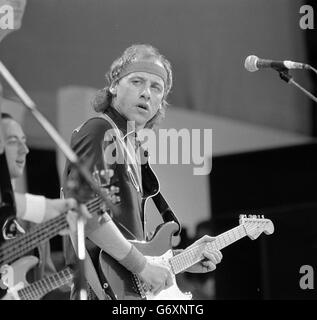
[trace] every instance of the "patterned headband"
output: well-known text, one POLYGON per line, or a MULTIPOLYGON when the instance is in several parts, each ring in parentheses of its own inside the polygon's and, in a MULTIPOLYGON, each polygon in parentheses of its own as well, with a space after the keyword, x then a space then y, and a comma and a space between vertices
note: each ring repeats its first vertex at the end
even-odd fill
POLYGON ((161 66, 155 63, 147 61, 137 61, 129 64, 123 69, 115 80, 119 80, 125 76, 131 73, 136 72, 145 72, 153 74, 159 76, 164 81, 165 87, 166 89, 167 81, 167 73, 165 69, 161 66))

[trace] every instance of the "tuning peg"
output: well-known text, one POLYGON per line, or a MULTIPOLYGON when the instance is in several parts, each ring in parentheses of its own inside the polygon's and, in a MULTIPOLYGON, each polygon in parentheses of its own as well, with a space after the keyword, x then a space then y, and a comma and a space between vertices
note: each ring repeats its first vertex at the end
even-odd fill
POLYGON ((264 219, 264 215, 261 215, 261 218, 264 219))

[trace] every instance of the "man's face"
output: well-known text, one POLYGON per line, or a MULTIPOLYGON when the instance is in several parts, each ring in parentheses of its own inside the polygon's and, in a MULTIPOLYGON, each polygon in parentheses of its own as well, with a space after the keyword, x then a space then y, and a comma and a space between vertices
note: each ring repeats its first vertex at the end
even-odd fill
POLYGON ((120 114, 125 117, 129 121, 135 121, 135 125, 137 129, 143 128, 148 121, 156 114, 162 101, 164 94, 164 82, 162 78, 153 74, 145 72, 134 72, 122 78, 114 89, 116 96, 114 97, 113 104, 120 114))
POLYGON ((29 150, 26 144, 26 138, 23 131, 21 127, 14 119, 2 119, 2 128, 4 137, 5 147, 5 151, 7 159, 9 171, 11 178, 14 179, 22 176, 25 165, 26 157, 27 153, 28 155, 29 150))

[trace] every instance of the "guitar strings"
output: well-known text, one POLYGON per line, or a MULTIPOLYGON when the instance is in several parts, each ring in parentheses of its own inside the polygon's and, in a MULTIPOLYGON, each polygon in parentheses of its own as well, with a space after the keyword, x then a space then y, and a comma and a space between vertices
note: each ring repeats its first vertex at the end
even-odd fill
MULTIPOLYGON (((201 244, 187 250, 169 259, 169 261, 172 267, 174 274, 176 274, 184 270, 193 264, 193 260, 196 258, 198 260, 194 262, 195 263, 202 260, 203 256, 197 256, 197 251, 203 248, 205 244, 201 244), (179 268, 177 271, 177 267, 179 268)), ((207 243, 207 247, 214 249, 221 249, 242 238, 247 235, 244 225, 240 225, 227 231, 216 237, 215 241, 211 243, 207 243), (230 236, 233 235, 233 237, 230 236)), ((249 231, 255 230, 259 226, 255 225, 254 227, 249 229, 249 231)))
MULTIPOLYGON (((38 245, 33 241, 37 241, 37 238, 45 235, 47 239, 47 234, 50 234, 52 237, 58 234, 58 232, 68 227, 67 221, 64 213, 63 215, 36 227, 28 233, 24 235, 19 236, 16 238, 4 243, 0 248, 0 262, 2 265, 4 261, 8 259, 14 260, 15 256, 19 257, 21 253, 25 253, 38 245)), ((94 214, 96 210, 100 210, 101 198, 95 198, 87 203, 87 207, 89 211, 94 214)))
POLYGON ((31 284, 26 287, 19 290, 18 293, 21 298, 26 300, 30 299, 31 300, 39 299, 46 294, 51 291, 69 283, 73 278, 73 274, 70 268, 67 268, 44 278, 31 284))
POLYGON ((64 217, 64 221, 55 220, 51 225, 46 225, 43 227, 38 227, 29 233, 17 237, 15 243, 5 243, 6 245, 1 248, 0 255, 0 263, 2 264, 7 260, 14 259, 14 257, 18 258, 21 253, 26 253, 43 241, 47 239, 49 234, 52 237, 58 234, 58 232, 66 228, 68 223, 64 217))
MULTIPOLYGON (((176 274, 186 269, 194 263, 202 260, 203 258, 202 252, 206 244, 200 244, 193 247, 169 259, 169 261, 172 267, 174 274, 176 274)), ((221 249, 231 243, 237 240, 237 239, 232 241, 231 234, 235 235, 236 232, 238 235, 238 239, 244 236, 246 235, 241 231, 245 231, 243 225, 240 225, 228 231, 227 231, 220 235, 216 237, 215 241, 211 243, 207 243, 207 247, 214 249, 221 249), (228 238, 228 242, 227 243, 226 238, 228 238)))
MULTIPOLYGON (((35 227, 28 233, 6 242, 0 247, 0 266, 5 262, 10 263, 37 246, 40 243, 48 240, 48 235, 52 238, 68 226, 67 220, 65 219, 66 213, 47 222, 35 227)), ((73 278, 71 274, 64 284, 57 273, 46 279, 49 282, 46 282, 41 280, 32 284, 29 286, 20 290, 19 296, 28 299, 28 298, 33 299, 45 294, 45 284, 49 286, 51 281, 55 280, 58 287, 67 283, 73 278)), ((100 204, 102 203, 101 199, 98 197, 89 201, 86 205, 89 212, 93 214, 98 210, 102 210, 100 204)), ((62 270, 63 273, 66 270, 62 270)))
MULTIPOLYGON (((33 231, 36 232, 45 229, 51 225, 55 224, 60 222, 60 220, 64 221, 65 215, 66 214, 63 214, 51 220, 45 222, 33 228, 32 228, 31 232, 33 231)), ((0 247, 0 249, 6 249, 11 246, 15 244, 20 242, 22 238, 20 237, 26 237, 32 233, 26 233, 28 234, 22 235, 20 235, 14 239, 4 242, 0 247)), ((89 207, 93 210, 94 210, 98 207, 96 205, 101 202, 99 198, 94 198, 87 203, 87 208, 89 207)))

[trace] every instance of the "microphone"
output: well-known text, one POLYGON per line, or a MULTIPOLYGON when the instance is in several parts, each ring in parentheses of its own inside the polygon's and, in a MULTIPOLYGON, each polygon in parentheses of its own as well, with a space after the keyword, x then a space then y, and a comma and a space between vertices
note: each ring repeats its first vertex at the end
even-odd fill
POLYGON ((290 60, 278 61, 270 60, 258 58, 258 57, 254 55, 251 55, 246 58, 244 67, 250 72, 254 72, 259 70, 260 69, 268 68, 272 68, 278 71, 281 71, 289 69, 310 69, 310 66, 307 64, 297 62, 289 61, 290 60))

